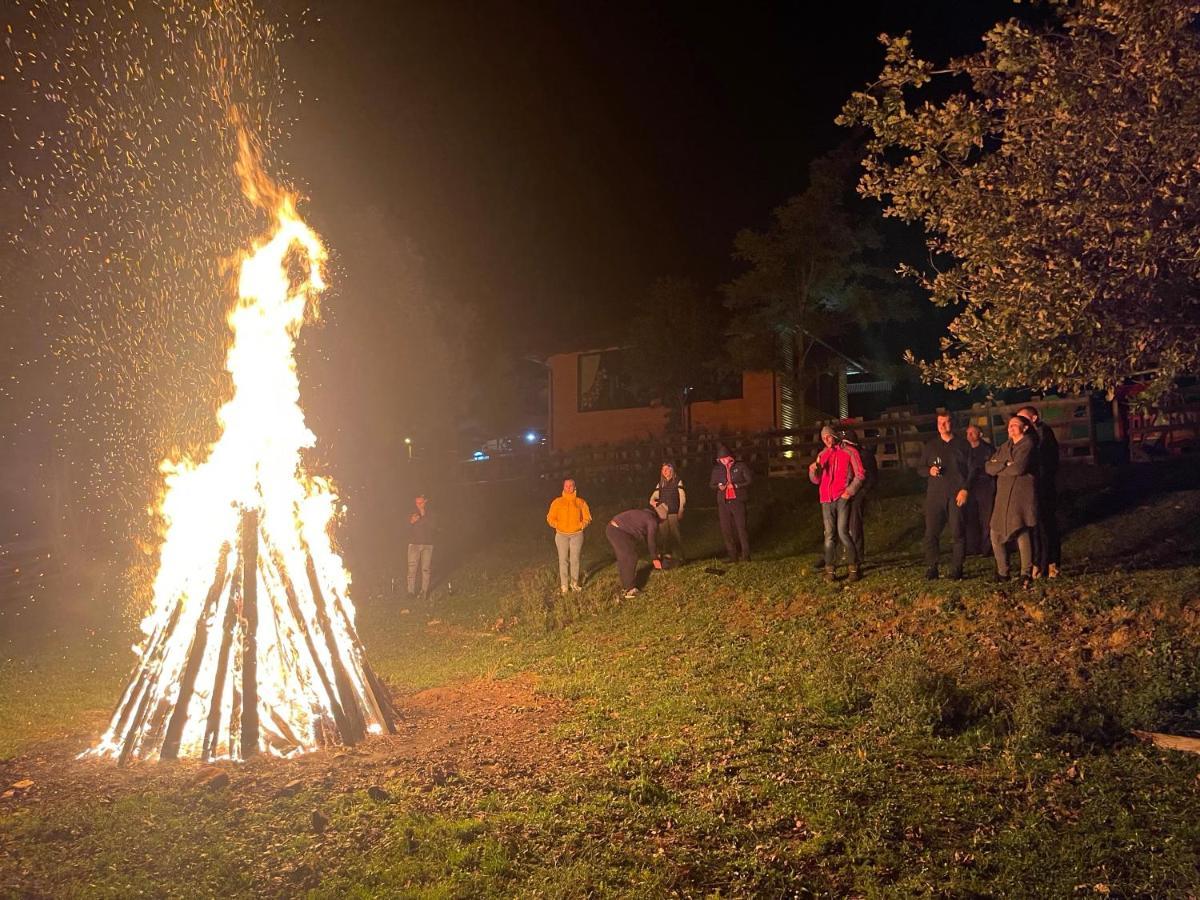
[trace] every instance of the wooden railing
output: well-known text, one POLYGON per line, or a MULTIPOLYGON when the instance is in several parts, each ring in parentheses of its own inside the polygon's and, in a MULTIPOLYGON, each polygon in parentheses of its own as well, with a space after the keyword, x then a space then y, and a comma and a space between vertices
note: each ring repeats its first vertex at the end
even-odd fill
MULTIPOLYGON (((701 470, 715 458, 717 445, 724 444, 757 471, 780 477, 803 475, 820 445, 819 435, 822 422, 802 428, 751 434, 699 434, 668 436, 623 444, 592 446, 555 454, 540 448, 478 462, 464 462, 459 473, 464 481, 497 481, 527 478, 561 479, 568 476, 594 483, 654 472, 665 461, 671 461, 679 470, 701 470)), ((880 469, 911 469, 917 466, 925 443, 936 433, 936 414, 899 410, 876 420, 843 422, 867 444, 874 446, 880 469)), ((1096 435, 1089 397, 1040 400, 1033 404, 1057 436, 1063 461, 1094 464, 1096 457, 1096 435)), ((953 413, 956 431, 961 434, 967 424, 977 424, 995 445, 1007 441, 1006 428, 1008 420, 1023 404, 983 404, 953 413)))

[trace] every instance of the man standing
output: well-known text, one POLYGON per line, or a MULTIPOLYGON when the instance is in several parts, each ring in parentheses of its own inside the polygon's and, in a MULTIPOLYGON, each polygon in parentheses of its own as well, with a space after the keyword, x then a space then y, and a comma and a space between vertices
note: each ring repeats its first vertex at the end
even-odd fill
POLYGON ((554 529, 559 567, 560 592, 565 595, 569 589, 577 592, 581 589, 580 561, 585 529, 592 522, 588 503, 577 496, 575 480, 569 478, 564 480, 561 495, 552 501, 546 517, 547 523, 554 529))
POLYGON ((724 444, 717 447, 717 456, 710 478, 710 487, 715 490, 720 525, 727 552, 728 562, 750 561, 750 549, 746 517, 747 489, 752 480, 751 470, 744 462, 736 459, 724 444))
POLYGON ((426 497, 419 493, 414 500, 415 506, 409 517, 409 530, 407 584, 407 592, 410 597, 416 594, 416 581, 419 568, 421 576, 421 588, 417 598, 422 601, 428 601, 430 590, 435 521, 428 510, 426 497))
POLYGON ((972 474, 969 462, 969 448, 965 440, 953 434, 952 418, 949 412, 940 412, 937 416, 937 435, 926 444, 918 473, 928 480, 924 511, 925 521, 924 542, 927 580, 938 579, 939 542, 942 532, 949 523, 952 539, 952 566, 949 578, 956 580, 962 579, 965 551, 962 509, 969 496, 967 488, 972 474))
POLYGON ((990 521, 995 495, 995 478, 986 472, 985 465, 996 450, 991 444, 983 440, 981 430, 975 423, 967 426, 965 434, 969 449, 968 461, 973 473, 972 481, 967 485, 968 495, 967 501, 963 509, 965 537, 965 551, 968 556, 991 554, 990 537, 990 521))
POLYGON ((649 498, 650 506, 654 509, 659 503, 666 504, 668 512, 667 518, 660 529, 660 534, 663 539, 661 543, 674 549, 678 562, 683 562, 685 558, 684 546, 682 542, 679 523, 682 519, 686 502, 686 495, 682 481, 678 476, 672 463, 664 463, 660 471, 660 480, 649 498))
POLYGON ((809 467, 810 481, 818 486, 824 530, 824 548, 825 580, 832 583, 835 579, 835 532, 846 552, 848 563, 848 581, 858 581, 860 577, 858 549, 850 533, 849 522, 850 502, 865 481, 864 469, 857 449, 843 444, 831 426, 824 426, 821 431, 821 439, 825 447, 809 467))
POLYGON ((625 599, 631 599, 637 595, 636 576, 639 542, 644 542, 653 563, 658 567, 659 559, 656 544, 656 533, 661 522, 667 519, 667 506, 660 504, 654 509, 632 509, 615 515, 606 528, 606 535, 616 558, 621 588, 625 599))
POLYGON ((1032 572, 1035 579, 1044 575, 1051 578, 1058 578, 1061 561, 1061 541, 1057 519, 1057 475, 1060 456, 1058 443, 1054 430, 1041 419, 1039 411, 1034 406, 1025 406, 1017 413, 1032 422, 1032 429, 1036 437, 1036 452, 1035 479, 1038 508, 1037 518, 1038 524, 1034 531, 1033 540, 1034 563, 1032 572))
POLYGON ((863 468, 865 479, 862 485, 850 499, 849 508, 849 529, 851 538, 856 547, 860 572, 865 564, 865 536, 864 532, 867 498, 878 479, 878 466, 874 449, 859 440, 854 431, 843 429, 838 435, 843 445, 856 451, 859 455, 863 468))

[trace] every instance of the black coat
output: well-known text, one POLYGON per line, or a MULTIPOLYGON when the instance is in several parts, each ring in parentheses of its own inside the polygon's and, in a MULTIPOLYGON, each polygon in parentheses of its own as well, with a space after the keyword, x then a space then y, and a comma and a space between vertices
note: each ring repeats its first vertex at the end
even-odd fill
POLYGON ((1000 447, 986 465, 986 471, 996 477, 996 496, 993 508, 990 528, 1006 541, 1010 539, 1022 529, 1036 527, 1038 507, 1034 471, 1036 467, 1036 447, 1033 440, 1027 436, 1015 445, 1010 440, 1000 447))

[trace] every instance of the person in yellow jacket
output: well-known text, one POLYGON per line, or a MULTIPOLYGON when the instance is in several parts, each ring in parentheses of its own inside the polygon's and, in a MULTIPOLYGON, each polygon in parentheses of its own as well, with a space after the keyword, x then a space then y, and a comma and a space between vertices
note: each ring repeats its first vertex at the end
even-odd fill
POLYGON ((547 522, 555 531, 555 541, 558 554, 560 586, 561 593, 566 594, 569 589, 575 591, 581 591, 580 562, 584 531, 591 521, 591 514, 587 503, 576 494, 576 482, 571 478, 563 481, 562 495, 552 501, 547 514, 547 522))

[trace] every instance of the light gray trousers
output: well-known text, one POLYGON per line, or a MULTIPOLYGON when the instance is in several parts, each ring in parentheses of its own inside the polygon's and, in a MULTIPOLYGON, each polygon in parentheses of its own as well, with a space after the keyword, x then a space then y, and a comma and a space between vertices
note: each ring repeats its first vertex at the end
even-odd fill
POLYGON ((558 556, 560 586, 567 587, 569 583, 576 584, 580 582, 580 561, 584 535, 583 530, 573 534, 555 533, 555 540, 558 556))

